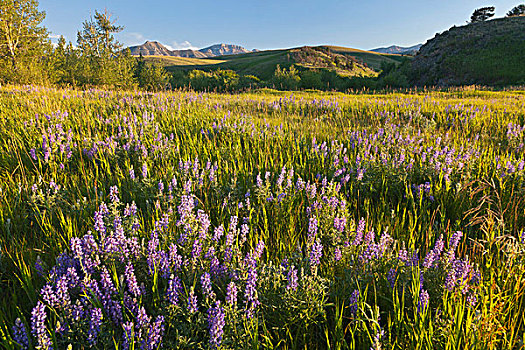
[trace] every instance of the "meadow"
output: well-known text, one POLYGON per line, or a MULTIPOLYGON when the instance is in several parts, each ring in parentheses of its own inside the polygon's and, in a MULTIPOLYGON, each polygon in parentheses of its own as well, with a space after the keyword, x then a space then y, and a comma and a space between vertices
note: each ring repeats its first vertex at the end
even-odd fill
POLYGON ((60 89, 26 86, 2 86, 0 94, 0 347, 11 349, 165 348, 196 349, 523 349, 525 332, 525 91, 478 91, 464 87, 448 91, 409 91, 385 94, 351 94, 320 92, 281 92, 266 90, 236 94, 201 93, 182 91, 156 93, 60 89))

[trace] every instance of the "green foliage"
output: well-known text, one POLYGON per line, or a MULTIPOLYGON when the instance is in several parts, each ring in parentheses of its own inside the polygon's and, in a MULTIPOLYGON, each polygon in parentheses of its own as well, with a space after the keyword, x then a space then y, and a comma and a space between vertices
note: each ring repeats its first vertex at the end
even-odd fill
POLYGON ((525 4, 520 4, 511 9, 506 15, 508 17, 512 17, 521 16, 525 15, 525 4))
POLYGON ((161 65, 155 62, 145 62, 141 54, 136 64, 135 76, 138 82, 139 87, 145 89, 149 91, 158 91, 165 90, 169 83, 169 77, 167 73, 161 65))
POLYGON ((494 10, 495 12, 495 7, 491 6, 489 7, 484 7, 476 9, 471 16, 470 23, 482 22, 487 20, 495 15, 494 10))
POLYGON ((210 72, 199 70, 194 70, 188 73, 188 82, 190 87, 199 91, 233 91, 239 88, 239 77, 236 72, 229 70, 224 70, 218 69, 210 72))
POLYGON ((50 44, 47 35, 47 29, 40 25, 46 14, 38 9, 38 1, 34 0, 26 0, 14 1, 6 0, 0 2, 0 81, 6 81, 27 83, 32 81, 42 83, 47 80, 46 72, 47 64, 43 57, 50 49, 50 44))
POLYGON ((277 64, 271 83, 280 89, 287 90, 296 90, 299 86, 301 79, 299 73, 294 65, 291 65, 288 69, 284 68, 277 64))

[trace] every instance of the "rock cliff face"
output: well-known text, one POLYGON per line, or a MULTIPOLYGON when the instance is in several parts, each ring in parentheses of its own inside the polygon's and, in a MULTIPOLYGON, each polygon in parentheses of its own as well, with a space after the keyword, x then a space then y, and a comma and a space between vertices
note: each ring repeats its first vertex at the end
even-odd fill
POLYGON ((422 44, 418 44, 410 47, 402 47, 394 45, 387 47, 383 48, 379 48, 370 50, 370 51, 387 54, 393 54, 412 55, 416 55, 420 48, 421 48, 422 44))
POLYGON ((217 44, 198 50, 205 54, 209 57, 213 57, 217 56, 248 53, 252 51, 250 51, 241 46, 237 45, 227 44, 217 44))
POLYGON ((232 55, 236 54, 249 53, 250 51, 238 45, 224 44, 217 44, 198 50, 187 49, 183 50, 170 50, 157 41, 146 41, 144 44, 135 46, 129 47, 132 55, 137 56, 141 54, 144 56, 172 56, 179 57, 202 58, 213 57, 225 55, 232 55))
POLYGON ((474 23, 459 27, 453 27, 429 40, 422 46, 411 65, 411 81, 418 85, 466 85, 470 84, 499 85, 525 84, 525 17, 514 17, 497 19, 484 22, 474 23))

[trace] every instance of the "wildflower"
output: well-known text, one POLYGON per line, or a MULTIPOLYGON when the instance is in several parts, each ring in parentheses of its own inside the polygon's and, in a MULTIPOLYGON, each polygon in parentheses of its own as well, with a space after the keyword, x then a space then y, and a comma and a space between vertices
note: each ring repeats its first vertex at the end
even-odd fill
POLYGON ((112 203, 118 203, 119 201, 118 192, 119 194, 117 186, 111 186, 110 189, 110 199, 112 203))
POLYGON ((96 342, 97 337, 100 330, 100 327, 102 323, 102 317, 103 319, 102 310, 99 308, 95 308, 91 310, 89 322, 88 338, 88 342, 93 346, 96 342))
POLYGON ((210 307, 208 310, 208 324, 210 339, 210 345, 213 349, 217 348, 221 345, 222 341, 223 333, 223 329, 225 325, 225 316, 224 309, 220 307, 220 301, 216 301, 215 307, 210 307))
POLYGON ((34 308, 33 307, 31 320, 32 324, 32 333, 37 340, 38 347, 41 349, 51 349, 51 340, 48 335, 45 323, 47 317, 44 304, 39 300, 34 308))
POLYGON ((245 292, 245 300, 246 306, 245 310, 247 314, 248 318, 252 318, 254 311, 259 304, 257 292, 256 288, 257 286, 257 280, 258 276, 255 266, 250 266, 246 283, 245 292))
POLYGON ((346 219, 345 217, 339 218, 340 217, 335 217, 334 220, 334 225, 333 225, 336 230, 342 233, 343 233, 346 225, 346 219))
POLYGON ((235 283, 233 281, 229 283, 227 287, 226 302, 229 305, 233 307, 236 305, 237 301, 237 287, 235 283))
POLYGON ((350 310, 353 315, 356 316, 358 309, 359 291, 359 290, 355 289, 352 293, 349 300, 350 306, 350 310))
POLYGON ((137 298, 141 295, 141 291, 138 285, 138 284, 134 271, 133 265, 129 261, 125 269, 125 276, 129 291, 137 298))
POLYGON ((192 287, 189 294, 188 299, 187 307, 189 312, 192 313, 194 313, 198 311, 198 302, 197 297, 194 292, 193 287, 192 287))
POLYGON ((387 279, 390 284, 391 288, 393 289, 395 285, 396 277, 396 270, 393 268, 391 268, 388 273, 387 275, 387 279))
POLYGON ((182 291, 182 287, 180 278, 177 276, 172 275, 168 283, 167 294, 166 292, 168 300, 171 305, 178 305, 179 297, 182 291))
POLYGON ((337 262, 341 260, 342 259, 342 255, 341 251, 339 247, 336 247, 334 251, 334 258, 335 262, 337 262))
POLYGON ((134 324, 132 321, 128 321, 123 324, 123 330, 124 328, 123 336, 124 340, 122 346, 123 349, 129 349, 133 347, 134 339, 134 324))
POLYGON ((149 330, 147 342, 147 349, 152 350, 162 348, 161 344, 162 338, 164 331, 164 324, 165 318, 161 315, 156 318, 155 322, 151 325, 149 330))
POLYGON ((363 234, 365 229, 365 220, 362 218, 361 218, 358 224, 357 231, 356 229, 356 234, 354 240, 352 244, 353 245, 357 246, 357 245, 361 244, 363 238, 363 234))
POLYGON ((427 255, 424 260, 423 265, 424 268, 428 268, 435 267, 435 266, 441 255, 442 250, 444 245, 442 235, 435 244, 434 249, 430 251, 427 255))
POLYGON ((421 289, 419 295, 418 305, 417 310, 420 315, 426 308, 427 308, 429 300, 429 296, 428 292, 424 289, 421 289))
POLYGON ((314 216, 309 219, 308 236, 308 243, 309 245, 313 244, 313 243, 318 231, 318 224, 317 220, 315 216, 314 216))
POLYGON ((25 325, 24 325, 20 319, 21 318, 17 318, 13 327, 12 326, 13 334, 13 339, 16 343, 20 345, 21 349, 28 349, 29 347, 29 341, 25 325))
POLYGON ((206 298, 213 299, 211 300, 215 299, 215 294, 213 291, 212 287, 210 274, 206 271, 201 277, 201 284, 204 296, 206 296, 206 298))
POLYGON ((322 256, 322 251, 323 247, 319 239, 317 239, 313 245, 312 248, 310 255, 310 264, 313 271, 320 263, 320 259, 322 256))
POLYGON ((287 291, 288 290, 296 291, 298 286, 298 281, 297 270, 294 265, 291 265, 287 273, 287 279, 288 283, 286 287, 287 291))

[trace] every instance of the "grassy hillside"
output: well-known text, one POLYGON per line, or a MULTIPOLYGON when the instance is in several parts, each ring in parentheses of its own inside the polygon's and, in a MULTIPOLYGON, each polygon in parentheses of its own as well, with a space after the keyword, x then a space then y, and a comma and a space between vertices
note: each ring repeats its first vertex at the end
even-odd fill
POLYGON ((485 22, 475 23, 460 27, 454 27, 430 40, 422 47, 412 63, 412 82, 421 85, 454 85, 473 84, 496 85, 525 84, 525 17, 497 19, 485 22))
POLYGON ((277 66, 288 67, 294 64, 305 69, 320 69, 335 70, 340 76, 376 76, 383 63, 397 64, 405 58, 401 56, 380 54, 356 49, 332 46, 322 46, 318 47, 306 47, 278 50, 271 50, 235 55, 222 56, 218 58, 200 59, 188 59, 172 57, 153 56, 145 57, 149 60, 159 60, 165 67, 169 71, 201 69, 206 70, 222 69, 227 70, 232 70, 242 75, 253 75, 265 80, 272 76, 277 66), (354 63, 350 66, 343 62, 349 60, 354 63))
POLYGON ((324 46, 335 53, 355 57, 359 61, 374 70, 377 71, 381 70, 382 65, 387 64, 399 64, 408 57, 394 54, 382 54, 370 51, 361 50, 352 48, 341 47, 337 46, 324 46))

